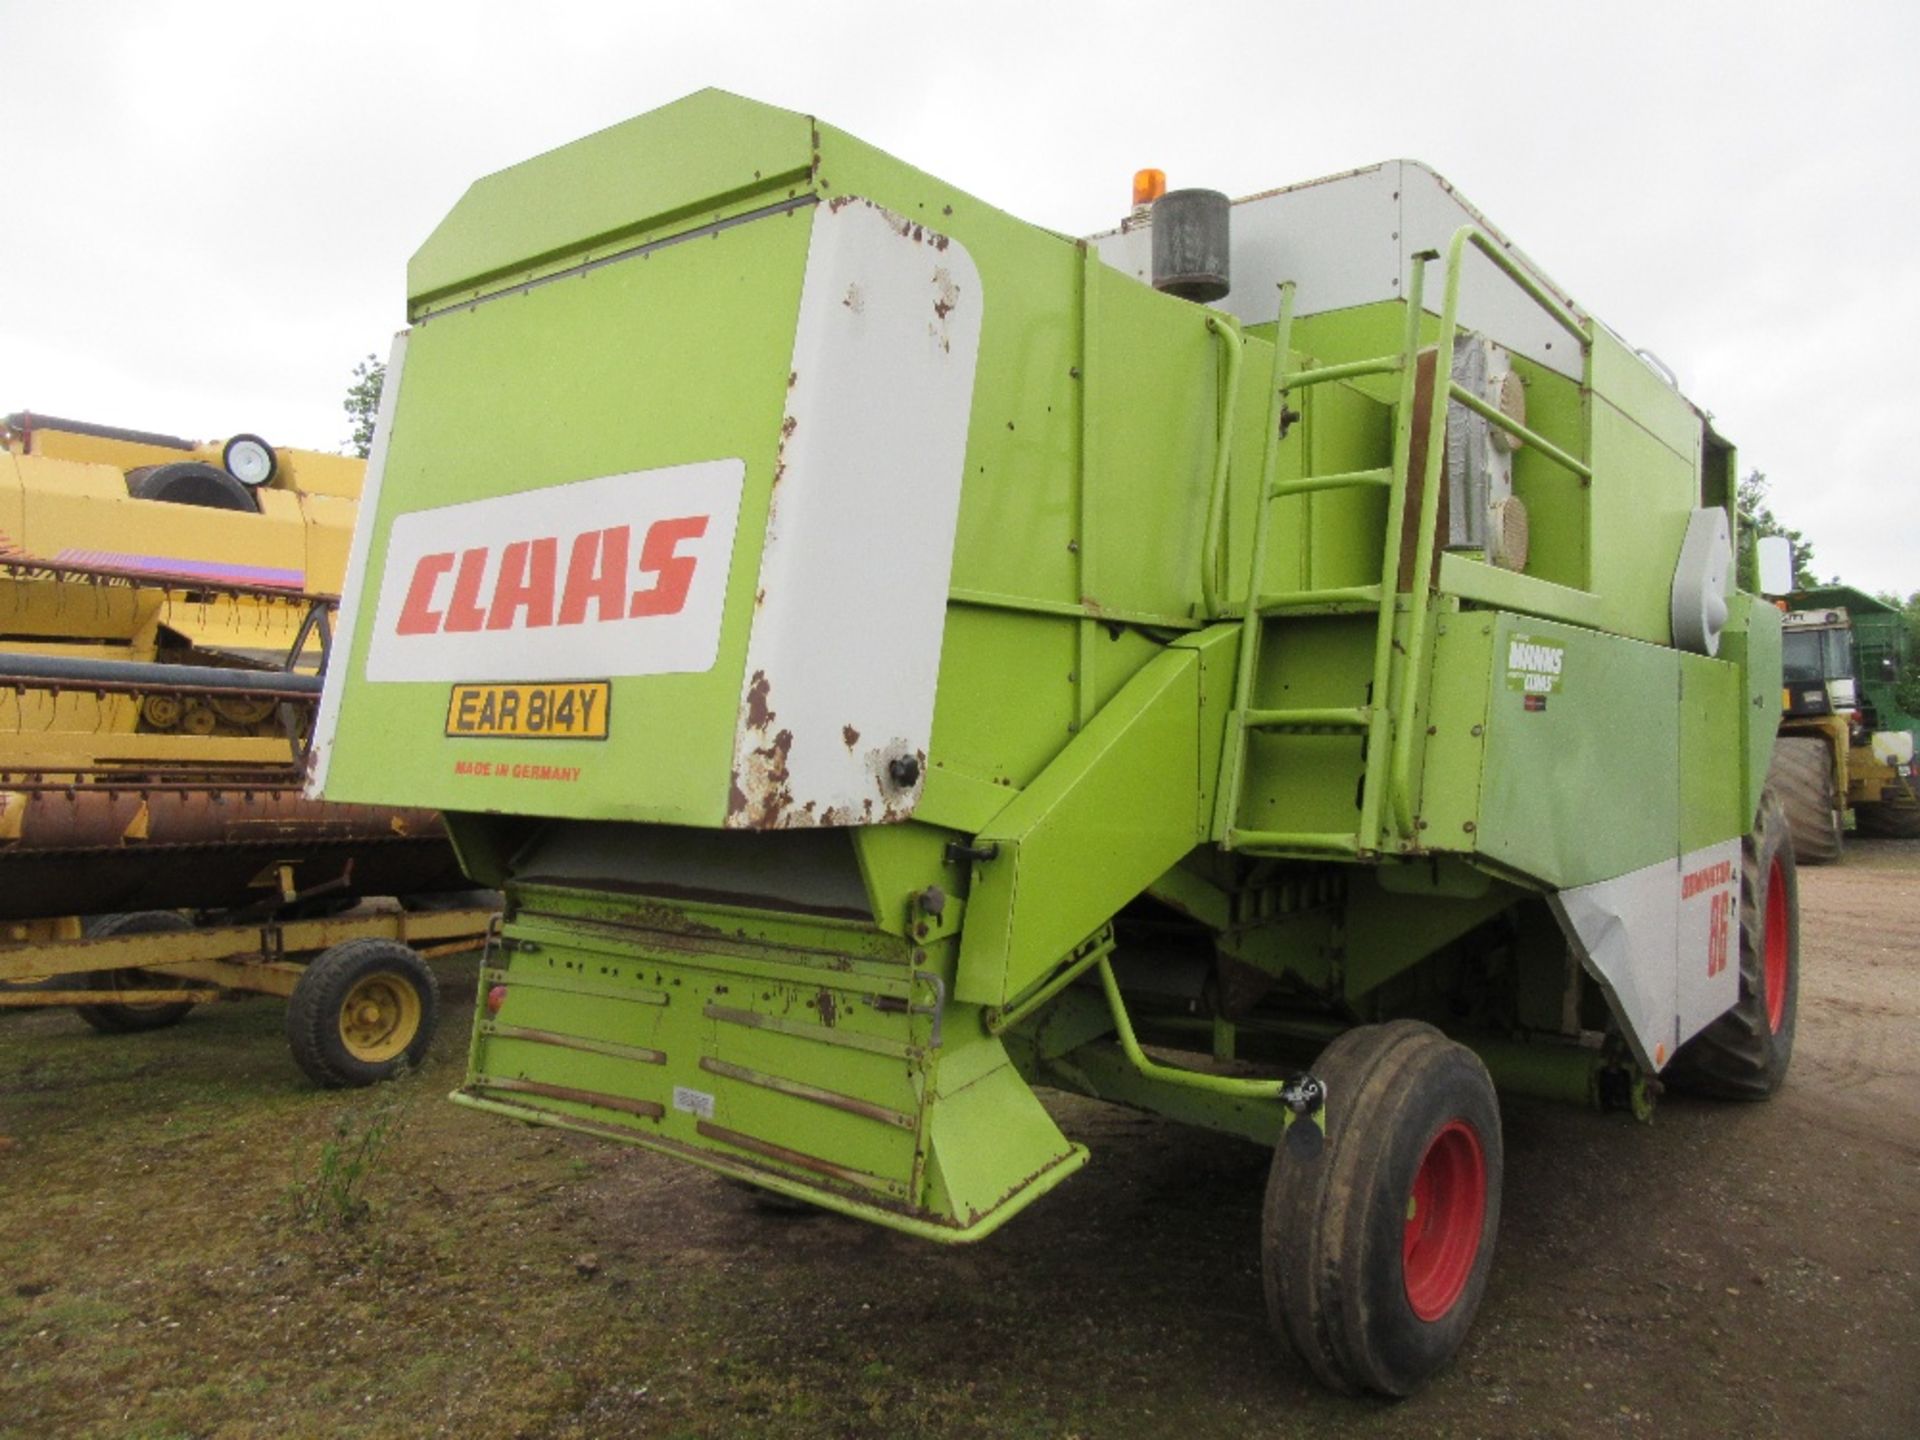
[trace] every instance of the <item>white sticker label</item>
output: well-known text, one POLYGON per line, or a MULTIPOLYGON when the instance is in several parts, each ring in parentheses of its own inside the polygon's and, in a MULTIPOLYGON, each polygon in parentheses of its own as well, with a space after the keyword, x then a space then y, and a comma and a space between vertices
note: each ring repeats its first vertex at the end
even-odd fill
POLYGON ((1507 660, 1507 683, 1510 690, 1531 694, 1551 694, 1560 690, 1565 660, 1564 647, 1558 643, 1517 634, 1510 638, 1507 660))
POLYGON ((711 1119, 714 1113, 715 1101, 712 1094, 681 1086, 674 1086, 672 1093, 673 1107, 677 1110, 694 1115, 701 1119, 711 1119))
POLYGON ((735 458, 608 476, 401 515, 392 524, 365 674, 369 681, 573 680, 705 671, 716 662, 737 513, 745 474, 745 461, 735 458))

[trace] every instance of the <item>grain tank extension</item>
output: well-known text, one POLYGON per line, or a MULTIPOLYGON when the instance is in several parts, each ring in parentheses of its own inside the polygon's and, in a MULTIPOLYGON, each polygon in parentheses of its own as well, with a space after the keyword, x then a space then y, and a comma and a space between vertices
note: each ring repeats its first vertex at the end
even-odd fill
POLYGON ((1262 1259, 1275 1326, 1330 1385, 1406 1394, 1458 1347, 1484 1289, 1498 1219, 1502 1154, 1495 1088, 1644 1110, 1654 1076, 1753 1097, 1778 1087, 1792 1042, 1796 919, 1792 859, 1763 786, 1779 712, 1779 614, 1730 586, 1734 453, 1696 409, 1421 165, 1398 161, 1225 206, 1231 261, 1197 301, 1153 288, 1153 212, 1088 242, 1031 227, 812 118, 708 91, 477 182, 417 254, 350 566, 344 633, 323 701, 313 786, 324 798, 439 808, 475 882, 504 888, 509 915, 487 969, 462 1104, 658 1149, 772 1190, 939 1241, 983 1237, 1088 1161, 1035 1097, 1036 1085, 1093 1094, 1273 1147, 1262 1259))

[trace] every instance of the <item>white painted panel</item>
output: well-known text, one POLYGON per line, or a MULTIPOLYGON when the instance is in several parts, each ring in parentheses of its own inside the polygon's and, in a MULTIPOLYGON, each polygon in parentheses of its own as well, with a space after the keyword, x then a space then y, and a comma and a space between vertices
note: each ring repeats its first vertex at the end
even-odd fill
POLYGON ((1606 994, 1639 1061, 1650 1073, 1664 1066, 1675 1048, 1676 911, 1679 871, 1672 859, 1603 881, 1558 892, 1549 898, 1563 929, 1585 967, 1606 994))
MULTIPOLYGON (((1398 161, 1236 201, 1231 210, 1230 260, 1233 289, 1214 306, 1251 325, 1277 319, 1279 282, 1289 279, 1296 281, 1295 314, 1307 315, 1372 303, 1397 296, 1402 268, 1399 238, 1398 161)), ((1103 260, 1151 285, 1152 229, 1145 224, 1093 238, 1103 260)))
MULTIPOLYGON (((1532 274, 1570 306, 1573 302, 1440 176, 1418 161, 1398 160, 1241 199, 1232 206, 1231 262, 1233 291, 1216 306, 1250 325, 1277 319, 1279 282, 1290 279, 1296 283, 1295 314, 1306 316, 1400 298, 1410 283, 1413 255, 1432 249, 1444 258, 1456 230, 1475 223, 1517 256, 1532 274)), ((1461 324, 1570 377, 1580 376, 1580 356, 1571 337, 1483 257, 1473 256, 1465 267, 1460 314, 1461 324)), ((1092 238, 1103 261, 1150 284, 1151 280, 1151 227, 1130 225, 1092 238)), ((1443 303, 1444 264, 1428 267, 1424 307, 1437 316, 1443 303)))
POLYGON ((961 245, 860 199, 823 204, 815 210, 792 361, 789 403, 762 558, 744 676, 728 824, 737 827, 797 827, 904 819, 920 798, 933 711, 984 297, 978 273, 961 245))
MULTIPOLYGON (((1583 367, 1577 341, 1492 263, 1469 247, 1463 268, 1459 324, 1570 378, 1580 379, 1583 367)), ((1423 250, 1437 250, 1444 261, 1455 232, 1470 223, 1489 234, 1537 280, 1578 315, 1583 314, 1564 291, 1440 176, 1417 161, 1400 161, 1402 284, 1410 284, 1412 257, 1423 250)), ((1444 263, 1428 265, 1424 308, 1438 316, 1443 304, 1444 263)))
POLYGON ((358 620, 374 526, 382 490, 394 410, 402 382, 409 332, 403 331, 394 336, 376 415, 375 428, 358 504, 341 595, 332 630, 335 652, 329 656, 329 667, 316 720, 304 789, 308 798, 323 798, 354 630, 358 620))
POLYGON ((1587 970, 1603 988, 1640 1063, 1651 1072, 1665 1067, 1679 1046, 1729 1009, 1738 999, 1738 908, 1741 841, 1734 839, 1610 879, 1558 892, 1548 898, 1563 930, 1587 970))
POLYGON ((583 679, 707 671, 716 660, 745 461, 729 458, 601 477, 399 515, 392 524, 365 676, 370 682, 583 679))
POLYGON ((1677 907, 1676 1000, 1676 1046, 1698 1033, 1737 1002, 1739 974, 1739 909, 1742 863, 1740 839, 1736 838, 1681 856, 1677 907))

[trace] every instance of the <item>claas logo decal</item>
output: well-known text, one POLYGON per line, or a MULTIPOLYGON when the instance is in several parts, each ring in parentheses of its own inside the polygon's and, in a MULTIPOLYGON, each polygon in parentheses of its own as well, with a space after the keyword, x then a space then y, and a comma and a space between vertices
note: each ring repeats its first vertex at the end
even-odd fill
POLYGON ((603 477, 397 516, 390 527, 365 673, 370 682, 579 681, 580 677, 614 677, 707 671, 716 661, 745 462, 729 459, 603 477))
POLYGON ((548 536, 506 544, 494 569, 488 547, 469 548, 457 554, 449 550, 422 556, 416 564, 395 629, 401 635, 578 625, 588 621, 674 615, 683 609, 697 568, 696 558, 675 553, 679 544, 705 535, 711 517, 702 515, 657 521, 649 526, 639 552, 638 570, 653 582, 632 590, 631 527, 621 526, 586 532, 572 539, 563 587, 557 585, 559 538, 548 536), (440 599, 451 574, 451 593, 440 599), (492 586, 484 584, 492 568, 492 586))

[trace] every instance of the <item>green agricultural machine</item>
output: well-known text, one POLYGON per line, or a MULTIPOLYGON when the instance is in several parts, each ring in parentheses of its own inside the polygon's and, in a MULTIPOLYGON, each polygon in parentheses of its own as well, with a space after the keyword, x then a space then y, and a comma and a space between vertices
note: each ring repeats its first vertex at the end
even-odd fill
POLYGON ((659 1150, 772 1192, 943 1243, 982 1239, 1088 1161, 1034 1093, 1047 1086, 1136 1107, 1272 1148, 1262 1259, 1274 1327, 1330 1386, 1405 1395, 1456 1351, 1485 1289, 1501 1203, 1502 1138, 1495 1090, 1643 1110, 1662 1080, 1756 1098, 1780 1085, 1793 1043, 1797 920, 1793 858, 1763 785, 1779 715, 1780 615, 1729 582, 1735 452, 1667 380, 1569 299, 1429 169, 1400 161, 1231 203, 1212 191, 1165 193, 1111 234, 1078 241, 1023 223, 812 118, 707 91, 477 182, 410 263, 410 328, 395 343, 310 777, 315 794, 440 809, 473 880, 505 891, 506 921, 486 964, 462 1105, 659 1150))
POLYGON ((1832 586, 1795 593, 1783 621, 1783 716, 1770 781, 1785 810, 1799 862, 1818 863, 1840 859, 1849 819, 1862 835, 1895 838, 1920 838, 1920 789, 1915 780, 1914 753, 1920 722, 1900 708, 1899 692, 1914 664, 1905 617, 1899 610, 1851 587, 1832 586))

